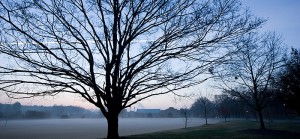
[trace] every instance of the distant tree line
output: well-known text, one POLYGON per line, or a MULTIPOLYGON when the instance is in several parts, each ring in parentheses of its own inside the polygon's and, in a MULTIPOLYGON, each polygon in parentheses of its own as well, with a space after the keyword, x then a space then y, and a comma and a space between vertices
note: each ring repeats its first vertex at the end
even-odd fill
POLYGON ((93 111, 85 109, 80 107, 72 106, 60 106, 56 105, 52 106, 30 106, 22 105, 18 102, 17 102, 13 104, 1 104, 0 102, 0 119, 36 119, 57 118, 61 118, 65 119, 70 118, 90 118, 103 117, 99 111, 93 111))
MULTIPOLYGON (((190 109, 190 116, 193 117, 201 117, 206 119, 209 118, 223 118, 225 121, 229 118, 243 118, 248 119, 250 118, 258 120, 258 115, 255 110, 252 109, 249 105, 239 98, 230 96, 224 92, 220 95, 215 95, 214 98, 210 99, 206 97, 200 97, 197 99, 195 101, 192 105, 190 109)), ((274 98, 271 105, 264 110, 264 118, 268 120, 279 119, 294 117, 297 116, 289 109, 288 109, 281 104, 279 99, 274 97, 274 98)))

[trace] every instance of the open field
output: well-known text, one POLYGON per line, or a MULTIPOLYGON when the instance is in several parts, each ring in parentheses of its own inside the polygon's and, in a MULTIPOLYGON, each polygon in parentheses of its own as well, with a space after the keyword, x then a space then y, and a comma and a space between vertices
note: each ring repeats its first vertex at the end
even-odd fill
POLYGON ((266 123, 267 130, 262 130, 258 129, 260 123, 253 121, 231 121, 229 122, 224 122, 208 125, 204 125, 197 127, 193 127, 185 129, 178 129, 166 131, 152 133, 139 135, 136 135, 124 137, 124 139, 199 139, 227 139, 231 138, 236 139, 300 139, 300 121, 276 121, 272 123, 266 123))
MULTIPOLYGON (((45 120, 9 120, 5 127, 5 121, 0 121, 0 139, 91 139, 102 138, 106 137, 107 128, 107 124, 105 119, 49 119, 45 120)), ((184 126, 184 122, 183 118, 119 118, 119 130, 120 136, 132 135, 162 131, 183 128, 184 126)), ((205 123, 204 119, 197 118, 193 118, 188 125, 189 127, 194 126, 199 126, 205 123)), ((209 123, 215 123, 219 122, 219 119, 209 119, 209 123)))

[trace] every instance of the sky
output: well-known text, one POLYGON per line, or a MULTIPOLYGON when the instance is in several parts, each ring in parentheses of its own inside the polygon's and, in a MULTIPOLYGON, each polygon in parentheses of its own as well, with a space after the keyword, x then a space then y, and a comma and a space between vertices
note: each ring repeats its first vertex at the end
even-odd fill
POLYGON ((284 38, 284 43, 289 47, 291 47, 300 48, 300 0, 241 0, 244 6, 248 7, 252 13, 256 16, 261 17, 267 19, 267 21, 261 30, 264 31, 274 31, 279 34, 282 35, 283 40, 284 38))
MULTIPOLYGON (((300 0, 241 0, 244 7, 248 7, 251 12, 254 16, 261 17, 267 19, 267 21, 264 26, 259 30, 262 32, 273 31, 281 35, 284 40, 284 42, 288 48, 293 47, 300 49, 300 0)), ((21 102, 22 105, 44 105, 51 106, 55 104, 58 105, 73 105, 82 107, 90 109, 97 109, 96 107, 82 99, 80 96, 76 96, 68 94, 60 94, 56 96, 48 97, 41 97, 26 99, 19 100, 15 100, 7 98, 4 94, 0 94, 0 103, 13 103, 17 101, 21 102)), ((194 99, 195 98, 183 98, 179 99, 172 94, 166 94, 168 95, 156 96, 143 101, 128 109, 129 110, 135 110, 138 108, 151 108, 166 109, 169 107, 181 108, 190 107, 194 99)), ((181 91, 184 92, 194 93, 196 94, 200 92, 205 94, 210 93, 219 93, 212 90, 207 87, 212 82, 208 82, 193 88, 186 89, 181 91)))

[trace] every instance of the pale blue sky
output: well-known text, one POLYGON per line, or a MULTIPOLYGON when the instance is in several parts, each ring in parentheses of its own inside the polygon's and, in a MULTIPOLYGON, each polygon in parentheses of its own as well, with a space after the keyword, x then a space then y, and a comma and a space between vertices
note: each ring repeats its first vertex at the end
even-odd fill
MULTIPOLYGON (((268 20, 261 30, 262 32, 267 31, 274 31, 282 35, 284 39, 285 44, 290 47, 300 48, 300 0, 241 0, 244 6, 249 7, 250 11, 256 16, 268 19, 268 20)), ((0 103, 12 103, 16 101, 20 101, 24 105, 55 105, 53 104, 62 105, 72 105, 81 106, 87 108, 97 108, 87 102, 86 102, 78 96, 73 96, 69 94, 61 94, 57 96, 51 97, 43 97, 30 99, 20 100, 16 100, 8 99, 3 93, 0 97, 0 103)), ((132 108, 132 110, 138 108, 158 108, 165 109, 171 106, 176 108, 189 107, 192 102, 191 100, 181 101, 175 101, 173 94, 168 94, 170 95, 157 96, 141 102, 132 108)), ((181 91, 182 92, 191 92, 193 93, 201 91, 203 93, 207 93, 207 88, 202 85, 202 87, 198 87, 181 91)))
POLYGON ((244 6, 245 6, 249 7, 251 11, 254 15, 268 19, 267 23, 266 23, 262 29, 264 31, 274 31, 282 35, 286 44, 291 47, 295 47, 300 48, 300 0, 241 0, 244 6))

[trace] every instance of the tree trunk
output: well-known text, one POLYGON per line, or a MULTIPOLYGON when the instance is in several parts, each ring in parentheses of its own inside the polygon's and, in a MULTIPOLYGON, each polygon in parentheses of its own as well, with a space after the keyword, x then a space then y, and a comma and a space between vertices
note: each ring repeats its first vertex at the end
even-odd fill
POLYGON ((206 126, 208 124, 207 121, 207 115, 206 106, 204 112, 206 122, 206 126))
POLYGON ((119 139, 120 137, 119 138, 118 127, 118 113, 110 113, 112 114, 108 114, 110 115, 106 117, 108 126, 107 139, 119 139))
POLYGON ((258 111, 259 115, 260 125, 260 129, 265 129, 264 119, 263 118, 262 111, 260 108, 258 111))
POLYGON ((187 128, 188 117, 186 115, 185 120, 185 128, 187 128))

